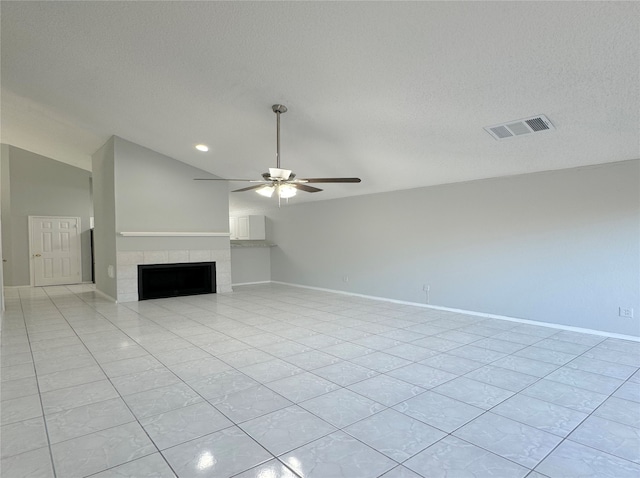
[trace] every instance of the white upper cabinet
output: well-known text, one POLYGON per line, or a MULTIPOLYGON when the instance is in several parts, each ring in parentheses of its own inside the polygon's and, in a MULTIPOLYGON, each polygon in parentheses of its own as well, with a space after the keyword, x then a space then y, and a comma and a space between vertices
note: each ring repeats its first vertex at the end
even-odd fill
POLYGON ((251 215, 247 216, 230 217, 230 240, 266 240, 265 229, 265 216, 261 215, 251 215))

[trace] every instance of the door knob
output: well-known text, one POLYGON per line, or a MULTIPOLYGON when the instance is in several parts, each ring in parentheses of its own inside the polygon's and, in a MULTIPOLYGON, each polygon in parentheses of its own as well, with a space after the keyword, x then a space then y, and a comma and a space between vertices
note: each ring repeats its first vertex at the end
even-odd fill
POLYGON ((34 254, 34 257, 41 257, 41 254, 34 254))

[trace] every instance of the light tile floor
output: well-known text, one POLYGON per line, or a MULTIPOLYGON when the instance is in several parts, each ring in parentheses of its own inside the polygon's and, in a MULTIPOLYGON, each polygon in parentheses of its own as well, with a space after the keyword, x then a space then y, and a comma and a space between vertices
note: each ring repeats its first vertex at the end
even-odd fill
POLYGON ((629 341, 271 284, 236 288, 236 292, 113 305, 87 286, 6 289, 6 310, 2 325, 1 477, 182 477, 357 478, 512 477, 549 478, 640 477, 640 343, 629 341))

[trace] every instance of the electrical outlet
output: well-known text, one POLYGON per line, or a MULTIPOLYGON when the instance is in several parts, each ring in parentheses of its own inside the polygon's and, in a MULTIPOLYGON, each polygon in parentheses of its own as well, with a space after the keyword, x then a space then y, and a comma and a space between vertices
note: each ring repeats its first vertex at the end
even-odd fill
POLYGON ((619 307, 619 315, 620 317, 629 318, 633 318, 634 314, 634 312, 633 308, 629 308, 619 307))
POLYGON ((348 275, 344 275, 343 278, 343 282, 348 283, 349 281, 349 277, 348 275))

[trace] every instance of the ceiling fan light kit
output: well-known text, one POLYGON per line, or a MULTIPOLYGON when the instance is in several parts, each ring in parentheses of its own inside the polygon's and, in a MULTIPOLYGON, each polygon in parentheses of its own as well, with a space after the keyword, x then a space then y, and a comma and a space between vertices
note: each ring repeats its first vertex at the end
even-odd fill
POLYGON ((290 170, 280 168, 280 115, 287 112, 287 107, 280 104, 272 105, 273 112, 277 115, 276 146, 276 168, 269 168, 270 171, 262 174, 262 180, 238 179, 202 178, 196 178, 196 180, 210 180, 243 181, 255 183, 260 183, 256 185, 234 190, 231 192, 241 192, 253 190, 264 197, 272 198, 274 191, 279 199, 288 199, 295 196, 298 190, 313 193, 322 191, 322 189, 311 186, 305 183, 357 183, 362 182, 360 178, 353 177, 347 178, 308 178, 296 179, 296 175, 290 170))

